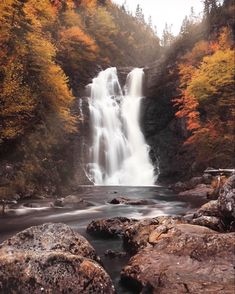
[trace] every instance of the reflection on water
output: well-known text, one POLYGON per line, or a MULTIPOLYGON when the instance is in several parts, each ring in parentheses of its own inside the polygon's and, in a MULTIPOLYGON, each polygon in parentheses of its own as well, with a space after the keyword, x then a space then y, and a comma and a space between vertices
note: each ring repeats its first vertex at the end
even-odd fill
POLYGON ((167 189, 163 187, 159 187, 155 186, 147 187, 101 186, 81 186, 72 194, 83 199, 92 205, 85 209, 59 208, 51 207, 52 199, 34 200, 28 200, 22 201, 9 211, 6 216, 0 216, 0 242, 1 242, 14 234, 28 227, 48 222, 61 222, 67 224, 88 239, 96 249, 102 260, 106 269, 114 281, 118 293, 131 293, 124 289, 118 284, 119 274, 123 265, 127 263, 128 257, 113 259, 108 258, 104 254, 105 250, 109 249, 122 251, 121 244, 121 240, 101 240, 92 237, 86 234, 86 226, 93 220, 101 218, 109 218, 118 216, 122 216, 139 219, 143 218, 154 217, 162 215, 181 215, 194 208, 198 207, 198 203, 192 203, 179 201, 175 195, 167 189), (140 199, 151 200, 149 205, 114 205, 107 203, 112 199, 121 196, 131 199, 140 199), (30 203, 33 203, 32 208, 30 207, 30 203))

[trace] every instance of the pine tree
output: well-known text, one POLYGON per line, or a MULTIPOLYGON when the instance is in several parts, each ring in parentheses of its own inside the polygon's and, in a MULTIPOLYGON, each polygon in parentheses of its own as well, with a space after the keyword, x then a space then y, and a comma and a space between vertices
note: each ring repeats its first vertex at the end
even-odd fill
POLYGON ((148 25, 151 29, 153 26, 151 14, 148 19, 148 25))
POLYGON ((174 39, 174 35, 172 33, 171 28, 172 30, 172 25, 169 26, 166 22, 165 27, 163 31, 162 40, 161 38, 161 43, 163 47, 169 47, 172 43, 174 39))

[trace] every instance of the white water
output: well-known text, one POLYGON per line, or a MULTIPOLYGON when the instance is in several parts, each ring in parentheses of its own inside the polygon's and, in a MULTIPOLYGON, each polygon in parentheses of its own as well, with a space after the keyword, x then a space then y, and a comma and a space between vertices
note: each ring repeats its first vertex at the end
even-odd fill
POLYGON ((91 163, 88 164, 88 174, 91 180, 97 185, 114 185, 143 186, 154 185, 155 180, 154 173, 154 168, 149 158, 149 147, 146 143, 140 128, 140 115, 141 99, 143 98, 142 89, 144 74, 143 69, 135 69, 128 74, 124 96, 118 80, 116 68, 110 68, 100 72, 90 85, 91 94, 89 100, 89 105, 92 133, 92 145, 90 149, 90 155, 91 163))

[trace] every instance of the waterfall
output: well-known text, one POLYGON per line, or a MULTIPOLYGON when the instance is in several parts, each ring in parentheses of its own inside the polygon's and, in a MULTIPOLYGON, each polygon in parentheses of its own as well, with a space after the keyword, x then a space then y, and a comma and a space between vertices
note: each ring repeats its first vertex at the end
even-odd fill
POLYGON ((88 175, 95 185, 113 185, 144 186, 153 185, 155 181, 154 172, 154 168, 149 158, 149 147, 146 143, 140 127, 140 113, 141 101, 143 97, 142 90, 144 74, 143 70, 137 68, 133 70, 128 74, 125 88, 125 96, 119 83, 116 68, 109 68, 99 73, 89 86, 90 90, 89 105, 91 127, 92 131, 92 143, 89 151, 90 157, 90 162, 88 165, 88 175))

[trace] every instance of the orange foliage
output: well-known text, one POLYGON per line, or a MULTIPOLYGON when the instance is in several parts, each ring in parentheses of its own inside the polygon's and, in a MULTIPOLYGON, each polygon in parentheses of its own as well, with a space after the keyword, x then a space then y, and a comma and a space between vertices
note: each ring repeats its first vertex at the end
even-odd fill
POLYGON ((232 110, 234 106, 234 52, 232 49, 232 41, 230 29, 225 27, 221 31, 218 37, 210 42, 204 41, 198 42, 191 51, 184 55, 181 62, 178 67, 180 80, 179 83, 179 96, 172 101, 177 108, 176 117, 181 118, 186 118, 186 127, 189 132, 189 136, 184 143, 192 148, 196 157, 197 162, 209 163, 217 160, 220 162, 221 158, 227 162, 231 159, 231 155, 234 150, 234 124, 232 110))

